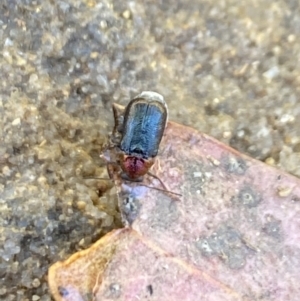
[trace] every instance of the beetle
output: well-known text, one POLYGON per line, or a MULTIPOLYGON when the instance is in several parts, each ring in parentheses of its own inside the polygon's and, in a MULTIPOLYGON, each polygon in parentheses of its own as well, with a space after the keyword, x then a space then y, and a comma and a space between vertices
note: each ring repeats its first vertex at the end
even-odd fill
POLYGON ((114 137, 118 137, 118 146, 119 150, 118 155, 118 160, 123 172, 123 176, 133 181, 140 181, 142 178, 149 170, 154 163, 157 155, 159 146, 165 129, 168 117, 168 109, 163 97, 163 96, 155 92, 145 91, 140 94, 131 100, 125 109, 123 119, 117 115, 117 107, 114 108, 114 113, 116 125, 114 131, 114 137))
POLYGON ((180 197, 181 194, 169 191, 159 177, 151 173, 149 170, 154 163, 158 152, 159 147, 168 119, 168 107, 164 100, 163 96, 158 93, 150 91, 145 91, 140 94, 131 100, 125 109, 120 105, 114 103, 113 106, 115 125, 110 138, 109 155, 103 157, 107 157, 108 164, 107 167, 110 178, 118 179, 116 171, 121 167, 122 171, 120 175, 124 180, 140 182, 143 181, 143 176, 146 174, 158 180, 164 189, 146 186, 153 189, 170 193, 180 197))

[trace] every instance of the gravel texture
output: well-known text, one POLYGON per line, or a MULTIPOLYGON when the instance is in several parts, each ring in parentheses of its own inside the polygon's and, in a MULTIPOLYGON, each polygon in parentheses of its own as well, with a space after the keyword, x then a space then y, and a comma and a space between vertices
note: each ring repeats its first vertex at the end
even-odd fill
POLYGON ((99 156, 107 135, 112 128, 113 122, 111 107, 112 101, 126 105, 131 98, 144 90, 157 91, 164 96, 169 105, 170 119, 193 127, 210 135, 255 158, 277 166, 300 177, 300 5, 298 0, 208 1, 118 1, 72 0, 66 1, 2 0, 0 6, 1 68, 0 131, 0 300, 49 300, 46 272, 50 264, 88 246, 112 228, 121 227, 114 191, 109 181, 85 179, 92 176, 107 177, 105 163, 99 156))

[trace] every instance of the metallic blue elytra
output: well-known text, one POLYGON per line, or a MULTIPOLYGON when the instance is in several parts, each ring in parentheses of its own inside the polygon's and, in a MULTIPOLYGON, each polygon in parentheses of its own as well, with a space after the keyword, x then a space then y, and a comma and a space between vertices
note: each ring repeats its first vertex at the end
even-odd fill
POLYGON ((167 106, 162 95, 155 92, 147 91, 143 92, 132 100, 125 109, 122 133, 122 138, 120 144, 120 149, 127 155, 144 159, 153 158, 157 155, 159 146, 163 135, 167 120, 168 114, 167 106))

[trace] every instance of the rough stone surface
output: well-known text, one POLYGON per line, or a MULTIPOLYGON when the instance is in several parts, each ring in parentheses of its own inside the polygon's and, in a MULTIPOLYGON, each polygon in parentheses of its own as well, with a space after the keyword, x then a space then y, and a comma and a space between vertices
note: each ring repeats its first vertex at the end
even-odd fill
MULTIPOLYGON (((6 300, 50 300, 45 275, 49 264, 89 245, 105 233, 120 225, 114 193, 104 194, 111 186, 110 182, 83 179, 91 176, 106 177, 105 166, 99 155, 107 134, 113 126, 111 103, 116 101, 124 105, 134 96, 144 90, 152 90, 163 94, 169 106, 171 119, 198 129, 253 157, 279 167, 300 177, 300 38, 300 4, 297 0, 211 1, 120 1, 71 0, 67 1, 35 0, 3 0, 0 4, 1 73, 0 126, 0 297, 6 300)), ((248 194, 231 201, 250 206, 260 200, 248 194)), ((271 218, 264 231, 280 238, 277 232, 278 222, 271 218)), ((227 162, 227 167, 237 173, 243 172, 243 166, 238 162, 227 162)), ((289 193, 283 189, 279 193, 289 193)))

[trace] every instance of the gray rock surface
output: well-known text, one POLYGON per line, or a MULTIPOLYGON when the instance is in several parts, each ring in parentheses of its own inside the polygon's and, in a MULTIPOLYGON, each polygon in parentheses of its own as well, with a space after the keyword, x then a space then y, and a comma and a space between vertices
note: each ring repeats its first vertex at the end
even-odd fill
POLYGON ((144 90, 154 90, 164 95, 170 109, 170 119, 193 127, 210 135, 255 158, 277 166, 300 177, 300 5, 298 0, 208 1, 106 1, 84 0, 55 1, 3 0, 0 4, 1 73, 0 122, 0 300, 50 300, 46 275, 48 265, 86 247, 113 228, 120 226, 114 191, 105 192, 112 186, 111 182, 84 179, 91 176, 106 177, 104 161, 99 158, 106 136, 113 127, 111 104, 117 102, 126 105, 131 98, 144 90))

